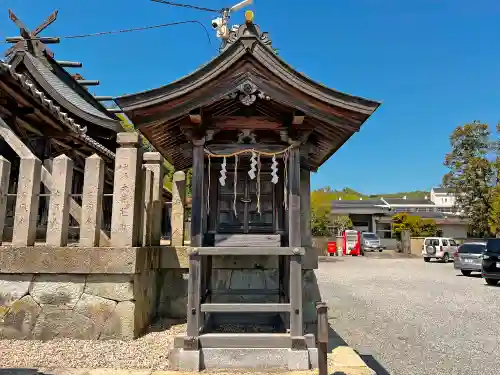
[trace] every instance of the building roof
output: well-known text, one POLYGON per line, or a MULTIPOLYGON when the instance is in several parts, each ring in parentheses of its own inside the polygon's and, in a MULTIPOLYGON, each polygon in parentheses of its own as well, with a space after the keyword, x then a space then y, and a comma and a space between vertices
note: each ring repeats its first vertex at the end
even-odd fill
POLYGON ((437 187, 431 189, 436 193, 451 193, 454 191, 451 188, 437 187))
POLYGON ((36 87, 34 83, 24 74, 17 73, 12 69, 10 65, 0 60, 0 74, 7 74, 14 79, 25 93, 33 97, 41 106, 45 108, 58 120, 68 128, 72 132, 75 137, 80 139, 100 153, 104 154, 110 158, 114 159, 115 154, 97 141, 85 134, 87 129, 83 126, 78 124, 68 113, 64 112, 62 108, 57 105, 40 90, 36 87))
POLYGON ((418 198, 414 199, 394 198, 384 198, 385 201, 390 205, 409 205, 407 206, 416 205, 434 205, 434 204, 431 200, 427 199, 420 199, 418 198))
POLYGON ((119 97, 114 100, 133 123, 148 139, 157 150, 178 169, 189 168, 192 162, 190 153, 185 151, 189 146, 189 140, 182 128, 190 124, 189 113, 196 110, 203 114, 203 124, 208 127, 217 125, 216 116, 244 119, 259 117, 281 123, 276 125, 275 130, 286 129, 308 132, 307 142, 311 147, 302 159, 303 166, 315 170, 322 164, 352 136, 379 106, 378 102, 346 94, 326 87, 313 81, 295 70, 274 53, 268 34, 261 32, 258 25, 245 25, 232 32, 224 50, 210 62, 191 74, 165 86, 135 94, 119 97), (297 112, 302 114, 303 122, 298 126, 289 119, 297 112), (242 95, 252 100, 246 104, 240 101, 242 95), (244 89, 250 88, 251 93, 246 95, 244 89))
POLYGON ((108 111, 84 88, 68 73, 55 62, 51 57, 47 56, 45 62, 26 51, 16 52, 23 56, 22 60, 31 77, 35 80, 38 85, 42 87, 47 94, 67 111, 74 116, 98 126, 111 130, 116 133, 121 130, 120 122, 115 115, 108 111))
POLYGON ((441 212, 417 212, 413 213, 409 213, 410 216, 418 216, 424 219, 426 218, 433 219, 443 218, 446 216, 441 212))
POLYGON ((335 207, 343 208, 350 207, 372 207, 381 205, 385 205, 385 203, 380 199, 370 199, 364 200, 336 200, 332 201, 332 206, 335 207))
MULTIPOLYGON (((32 98, 32 100, 46 110, 60 123, 65 126, 67 132, 74 138, 87 145, 95 152, 105 156, 112 162, 115 158, 115 153, 104 146, 94 138, 86 134, 86 127, 81 125, 51 99, 48 98, 45 93, 36 86, 27 75, 15 72, 10 65, 0 60, 0 73, 1 81, 7 86, 11 87, 16 90, 17 94, 23 94, 32 98)), ((163 195, 167 200, 171 200, 172 196, 170 191, 164 187, 163 195)))

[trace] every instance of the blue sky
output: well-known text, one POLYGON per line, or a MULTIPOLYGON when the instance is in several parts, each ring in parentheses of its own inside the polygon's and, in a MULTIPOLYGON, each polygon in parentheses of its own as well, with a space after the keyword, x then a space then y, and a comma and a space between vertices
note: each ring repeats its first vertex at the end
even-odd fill
MULTIPOLYGON (((256 0, 252 8, 255 12, 255 22, 270 33, 274 46, 280 49, 280 56, 299 71, 330 87, 359 96, 382 101, 383 105, 351 140, 313 175, 313 188, 329 185, 334 188, 350 187, 364 193, 383 193, 430 188, 440 183, 445 170, 441 162, 449 148, 448 136, 456 126, 477 119, 494 126, 500 119, 500 2, 496 0, 349 0, 316 0, 312 1, 256 0)), ((99 79, 102 84, 94 90, 99 95, 117 95, 136 92, 166 84, 194 70, 217 54, 218 43, 211 31, 212 45, 199 25, 184 25, 170 28, 111 36, 64 41, 51 47, 58 59, 82 61, 85 68, 77 70, 87 79, 99 79)), ((17 28, 8 19, 7 9, 12 8, 28 27, 34 28, 54 10, 59 9, 58 20, 41 35, 50 36, 70 35, 196 19, 210 27, 212 14, 162 5, 145 0, 56 0, 46 1, 24 0, 3 0, 0 12, 0 38, 18 34, 17 28)), ((222 0, 192 0, 193 4, 217 9, 230 4, 222 0)), ((232 23, 243 23, 243 11, 233 15, 232 23)))

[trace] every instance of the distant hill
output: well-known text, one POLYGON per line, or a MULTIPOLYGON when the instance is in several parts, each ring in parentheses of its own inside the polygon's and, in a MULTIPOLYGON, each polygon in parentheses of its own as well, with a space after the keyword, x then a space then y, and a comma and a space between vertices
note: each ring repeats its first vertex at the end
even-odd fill
POLYGON ((380 194, 364 195, 350 188, 345 188, 342 190, 334 190, 329 187, 318 189, 313 191, 311 195, 311 206, 320 209, 328 209, 330 206, 332 201, 341 199, 346 200, 375 199, 384 197, 385 198, 401 198, 405 196, 409 199, 425 198, 425 196, 429 196, 430 192, 426 191, 416 191, 380 194))
POLYGON ((370 198, 377 198, 381 197, 388 198, 399 198, 405 196, 409 199, 413 198, 414 199, 423 199, 427 196, 428 198, 430 194, 430 191, 421 191, 417 190, 417 191, 406 192, 392 193, 385 194, 369 195, 370 198))
POLYGON ((340 197, 344 200, 358 200, 361 198, 365 199, 388 198, 400 198, 405 196, 410 199, 425 198, 425 196, 429 196, 430 192, 417 190, 418 191, 403 192, 380 194, 376 194, 366 195, 358 192, 350 188, 345 188, 342 190, 334 190, 329 187, 314 190, 314 193, 328 197, 333 200, 338 200, 340 197))

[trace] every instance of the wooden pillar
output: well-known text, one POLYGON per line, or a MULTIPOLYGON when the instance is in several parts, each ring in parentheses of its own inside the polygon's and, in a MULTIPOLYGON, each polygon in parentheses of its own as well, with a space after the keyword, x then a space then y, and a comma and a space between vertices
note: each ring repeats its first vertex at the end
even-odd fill
POLYGON ((202 231, 203 223, 203 191, 204 169, 204 149, 205 139, 193 140, 193 156, 192 179, 192 206, 191 229, 191 247, 197 247, 202 246, 203 235, 202 231))
POLYGON ((310 189, 310 171, 306 169, 300 169, 300 201, 301 223, 301 239, 302 246, 312 246, 311 226, 310 217, 310 198, 311 194, 310 189))
POLYGON ((188 284, 187 329, 187 336, 194 337, 199 336, 199 332, 202 324, 202 316, 200 306, 202 282, 202 258, 197 251, 197 247, 201 247, 203 236, 202 232, 203 218, 203 190, 204 168, 204 139, 193 140, 192 194, 191 233, 191 247, 193 248, 190 255, 190 263, 188 284))
POLYGON ((201 289, 201 279, 202 275, 201 256, 194 252, 190 254, 190 256, 188 287, 187 324, 187 336, 194 337, 199 336, 201 313, 200 309, 201 289))
MULTIPOLYGON (((290 150, 288 171, 289 175, 289 200, 288 213, 289 247, 301 247, 302 243, 301 228, 300 201, 300 149, 298 144, 294 144, 294 147, 290 150)), ((290 257, 290 263, 289 280, 291 313, 290 314, 290 333, 292 337, 303 336, 302 301, 302 258, 297 249, 296 254, 290 257)))

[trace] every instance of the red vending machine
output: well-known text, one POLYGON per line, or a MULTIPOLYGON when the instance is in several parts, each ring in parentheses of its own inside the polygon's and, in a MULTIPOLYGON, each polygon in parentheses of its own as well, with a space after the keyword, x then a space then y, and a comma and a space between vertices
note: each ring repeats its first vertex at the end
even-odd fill
POLYGON ((355 230, 345 230, 343 234, 343 254, 346 255, 358 256, 361 255, 361 236, 359 231, 355 230))

